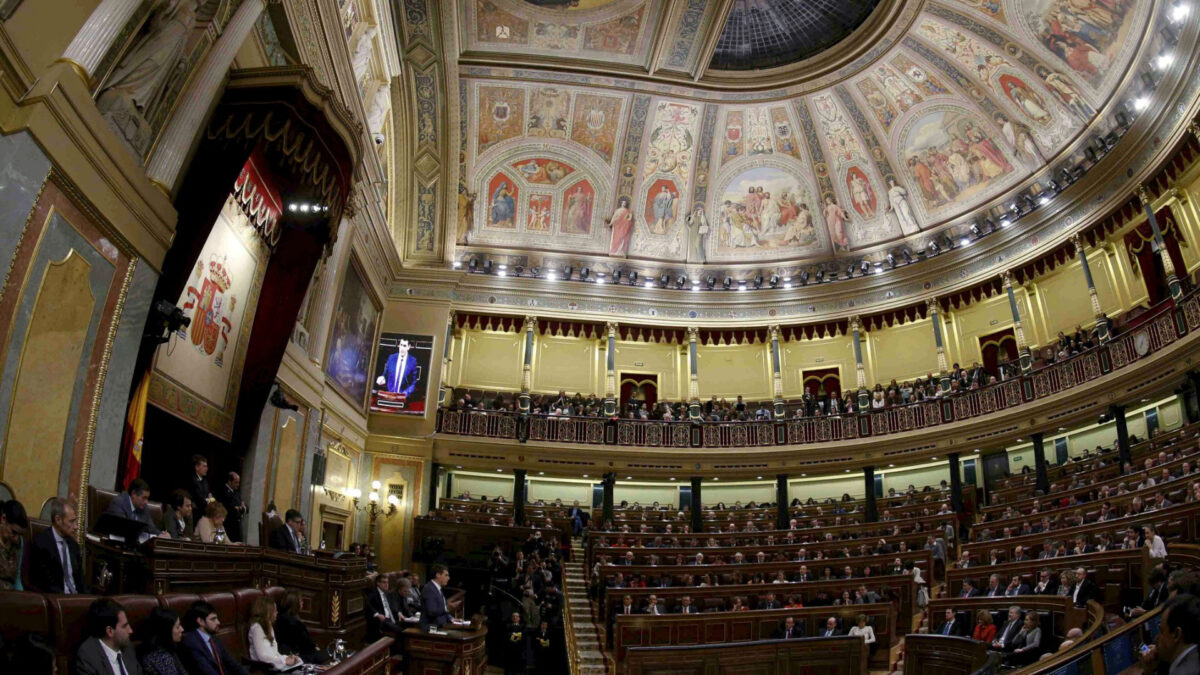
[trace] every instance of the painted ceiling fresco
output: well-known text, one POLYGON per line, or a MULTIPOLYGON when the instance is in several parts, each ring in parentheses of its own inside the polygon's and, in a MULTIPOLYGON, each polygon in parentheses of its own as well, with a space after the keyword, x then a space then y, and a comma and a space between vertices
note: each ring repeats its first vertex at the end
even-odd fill
MULTIPOLYGON (((559 253, 691 264, 776 263, 875 254, 924 234, 990 201, 1057 159, 1110 100, 1143 40, 1153 3, 1130 0, 944 0, 925 3, 909 31, 860 71, 830 87, 789 98, 742 103, 717 95, 714 102, 675 96, 676 88, 616 87, 613 79, 578 74, 554 84, 470 73, 462 79, 460 106, 465 123, 460 194, 475 197, 460 213, 456 238, 460 250, 559 253)), ((474 9, 472 43, 538 54, 600 52, 615 61, 644 58, 652 13, 644 2, 532 2, 517 0, 467 0, 474 9), (518 16, 518 5, 533 12, 518 16), (548 17, 568 17, 556 25, 548 17)))
POLYGON ((839 42, 853 32, 872 12, 880 0, 734 0, 713 54, 712 67, 724 70, 742 70, 768 68, 798 61, 813 55, 839 42))

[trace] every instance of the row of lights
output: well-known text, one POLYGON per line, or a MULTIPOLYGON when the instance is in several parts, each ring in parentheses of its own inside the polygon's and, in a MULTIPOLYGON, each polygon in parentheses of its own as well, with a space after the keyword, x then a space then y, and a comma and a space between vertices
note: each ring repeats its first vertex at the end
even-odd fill
MULTIPOLYGON (((1063 167, 1048 182, 1048 189, 1035 195, 1028 193, 1022 195, 1000 213, 978 219, 969 226, 969 235, 962 236, 957 243, 945 233, 929 242, 925 250, 914 252, 906 247, 900 250, 900 259, 893 253, 886 254, 885 261, 873 262, 866 259, 850 262, 840 278, 849 279, 882 272, 894 268, 937 256, 956 247, 966 247, 978 239, 1010 226, 1016 221, 1051 201, 1053 197, 1080 179, 1088 168, 1081 164, 1074 167, 1063 167)), ((819 284, 838 280, 841 272, 819 269, 814 273, 802 268, 795 277, 772 274, 765 278, 761 273, 749 280, 736 280, 726 275, 720 282, 721 290, 761 290, 765 281, 770 289, 791 290, 798 283, 805 286, 812 280, 819 284)), ((575 278, 575 267, 568 265, 559 270, 547 269, 543 278, 548 281, 571 280, 586 282, 619 284, 624 280, 630 287, 639 285, 639 272, 632 270, 617 270, 609 277, 586 266, 580 268, 575 278)), ((1083 150, 1092 167, 1113 148, 1132 122, 1124 111, 1119 111, 1116 116, 1121 131, 1114 130, 1103 136, 1098 136, 1083 150)), ((1191 14, 1190 3, 1178 2, 1168 9, 1169 25, 1163 30, 1172 45, 1178 41, 1178 34, 1172 24, 1179 24, 1191 14)), ((641 278, 642 287, 683 290, 689 283, 685 275, 674 276, 665 273, 657 278, 641 278)), ((1151 70, 1141 75, 1146 92, 1126 103, 1136 113, 1144 110, 1150 105, 1150 95, 1157 85, 1157 78, 1151 70)), ((496 276, 542 277, 540 268, 499 264, 495 266, 496 276)), ((690 290, 716 290, 718 279, 711 274, 701 279, 690 279, 690 290)), ((1174 63, 1175 57, 1169 48, 1152 59, 1153 70, 1162 71, 1174 63)), ((493 261, 471 258, 467 265, 470 272, 493 273, 493 261)), ((450 266, 459 270, 464 263, 455 260, 450 266)))
POLYGON ((288 205, 288 211, 293 213, 310 214, 322 214, 328 212, 330 206, 313 203, 303 202, 290 202, 288 205))

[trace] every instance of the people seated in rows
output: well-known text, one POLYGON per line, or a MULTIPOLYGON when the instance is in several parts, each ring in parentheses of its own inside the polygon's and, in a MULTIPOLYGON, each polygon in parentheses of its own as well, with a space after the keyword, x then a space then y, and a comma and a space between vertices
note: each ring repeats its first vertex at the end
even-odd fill
POLYGON ((951 636, 958 636, 962 637, 967 635, 968 627, 962 622, 958 620, 955 610, 949 608, 945 610, 943 621, 938 627, 936 633, 940 635, 951 636))
POLYGON ((1021 628, 1012 640, 1012 648, 1005 657, 1005 662, 1011 665, 1027 665, 1036 661, 1039 657, 1042 634, 1039 614, 1035 611, 1029 611, 1025 613, 1021 628))
POLYGON ((788 616, 775 632, 772 637, 775 639, 794 639, 804 637, 803 632, 797 625, 794 617, 788 616))
POLYGON ((22 581, 21 568, 24 555, 24 533, 29 527, 27 515, 22 504, 15 499, 0 502, 0 590, 24 590, 22 581))
POLYGON ((71 502, 55 497, 50 502, 51 527, 41 532, 32 540, 29 563, 30 581, 33 589, 44 593, 67 594, 89 594, 90 590, 85 578, 80 548, 77 541, 78 519, 76 508, 71 502))
POLYGON ((1009 607, 1004 625, 1000 628, 995 630, 995 636, 990 644, 992 649, 1004 653, 1011 652, 1014 648, 1013 641, 1021 629, 1024 623, 1023 611, 1017 604, 1009 607))
POLYGON ((836 637, 842 635, 837 626, 837 619, 834 617, 829 617, 826 621, 825 627, 819 634, 820 637, 836 637))
POLYGON ((878 645, 873 627, 868 624, 868 617, 864 614, 859 614, 856 618, 856 623, 846 634, 850 636, 861 637, 868 648, 870 657, 874 655, 878 645))
POLYGON ((329 657, 318 649, 303 621, 298 616, 300 605, 300 593, 294 589, 288 589, 280 601, 274 625, 275 637, 279 644, 279 651, 286 654, 296 654, 302 662, 312 664, 324 664, 329 657))
POLYGON ((405 627, 403 623, 404 619, 398 598, 390 590, 390 575, 381 573, 376 575, 373 591, 366 593, 365 598, 366 631, 365 638, 367 642, 374 642, 385 636, 398 637, 405 627))
POLYGON ((994 640, 997 632, 997 628, 994 623, 991 612, 986 609, 979 609, 976 614, 976 622, 972 634, 972 639, 982 642, 986 644, 991 644, 994 640))
POLYGON ((193 603, 183 619, 185 631, 179 646, 181 659, 191 675, 248 675, 248 671, 229 653, 217 638, 221 624, 221 620, 215 608, 206 601, 201 600, 193 603))
POLYGON ((142 522, 145 526, 144 533, 149 535, 170 538, 169 534, 161 531, 154 522, 146 507, 150 497, 150 488, 147 482, 140 478, 135 478, 130 483, 128 488, 110 501, 106 512, 117 516, 142 522))
POLYGON ((250 625, 247 638, 247 649, 248 657, 251 661, 266 665, 277 672, 303 663, 299 656, 292 654, 282 654, 276 638, 274 628, 278 614, 278 610, 274 601, 266 595, 260 595, 253 603, 250 616, 250 625))
POLYGON ((165 505, 163 517, 164 529, 172 538, 185 539, 191 539, 193 535, 193 502, 187 490, 177 489, 171 493, 165 505))

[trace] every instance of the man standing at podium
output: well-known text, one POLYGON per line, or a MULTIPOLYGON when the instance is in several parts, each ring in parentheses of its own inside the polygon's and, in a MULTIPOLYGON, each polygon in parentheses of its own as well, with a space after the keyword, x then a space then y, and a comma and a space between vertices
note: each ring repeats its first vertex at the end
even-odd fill
POLYGON ((449 570, 443 565, 435 563, 432 567, 432 577, 421 590, 422 614, 422 620, 424 624, 439 628, 451 620, 443 590, 450 580, 449 570))

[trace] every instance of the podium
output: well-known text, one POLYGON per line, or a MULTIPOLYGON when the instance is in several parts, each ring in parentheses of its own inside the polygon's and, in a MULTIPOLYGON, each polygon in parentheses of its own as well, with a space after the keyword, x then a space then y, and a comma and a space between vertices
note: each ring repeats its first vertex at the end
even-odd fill
POLYGON ((445 634, 431 634, 416 627, 404 630, 406 670, 407 675, 484 675, 487 662, 485 638, 488 630, 483 626, 461 629, 446 628, 445 634))

